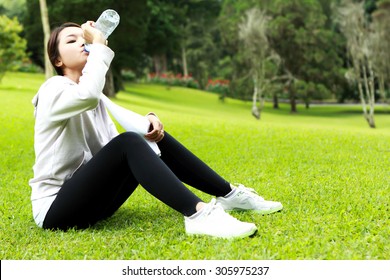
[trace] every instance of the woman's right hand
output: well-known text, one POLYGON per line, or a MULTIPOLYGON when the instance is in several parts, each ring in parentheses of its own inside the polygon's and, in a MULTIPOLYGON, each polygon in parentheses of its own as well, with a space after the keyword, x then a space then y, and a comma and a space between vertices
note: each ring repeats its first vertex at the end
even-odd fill
POLYGON ((87 44, 88 43, 92 43, 97 44, 95 43, 101 44, 105 44, 106 42, 106 40, 103 35, 102 32, 94 27, 95 26, 95 22, 91 21, 87 21, 87 22, 81 25, 81 27, 83 31, 83 36, 87 44))
POLYGON ((161 141, 164 137, 164 127, 162 123, 157 116, 153 113, 149 113, 147 116, 148 119, 150 123, 150 130, 145 136, 146 139, 150 141, 157 142, 161 141))

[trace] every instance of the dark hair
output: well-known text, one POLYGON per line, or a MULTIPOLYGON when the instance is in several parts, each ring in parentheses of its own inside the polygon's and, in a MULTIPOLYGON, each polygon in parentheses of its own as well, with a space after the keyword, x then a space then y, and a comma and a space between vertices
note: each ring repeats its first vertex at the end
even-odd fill
POLYGON ((59 35, 62 30, 68 27, 81 27, 79 24, 71 22, 67 22, 58 27, 57 27, 51 32, 49 40, 48 39, 47 50, 48 56, 50 61, 58 75, 59 75, 63 76, 64 74, 61 67, 58 67, 55 65, 60 55, 59 52, 58 48, 59 42, 59 35))

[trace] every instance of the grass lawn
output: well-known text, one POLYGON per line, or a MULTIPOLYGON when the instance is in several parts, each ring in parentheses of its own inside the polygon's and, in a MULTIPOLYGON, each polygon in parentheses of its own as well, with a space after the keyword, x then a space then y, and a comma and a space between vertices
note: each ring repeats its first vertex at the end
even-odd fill
MULTIPOLYGON (((0 208, 0 259, 166 259, 243 259, 337 259, 390 259, 390 113, 388 108, 378 106, 376 118, 378 129, 370 129, 361 115, 361 109, 357 106, 314 107, 308 110, 298 106, 299 114, 290 115, 288 105, 275 112, 268 103, 260 122, 250 115, 251 104, 229 99, 221 104, 216 95, 188 89, 148 85, 130 84, 114 101, 142 114, 152 111, 156 112, 164 123, 166 129, 229 181, 242 183, 255 189, 267 199, 282 201, 285 207, 282 212, 266 216, 247 213, 233 213, 239 219, 256 223, 260 231, 252 238, 229 240, 189 236, 185 235, 183 217, 146 193, 141 187, 134 194, 113 217, 86 230, 46 231, 37 227, 32 219, 28 181, 31 177, 34 159, 33 142, 33 110, 31 99, 44 79, 43 75, 8 73, 0 85, 0 98, 2 106, 0 113, 0 189, 1 193, 0 208)), ((195 190, 197 194, 208 202, 211 197, 195 190)))

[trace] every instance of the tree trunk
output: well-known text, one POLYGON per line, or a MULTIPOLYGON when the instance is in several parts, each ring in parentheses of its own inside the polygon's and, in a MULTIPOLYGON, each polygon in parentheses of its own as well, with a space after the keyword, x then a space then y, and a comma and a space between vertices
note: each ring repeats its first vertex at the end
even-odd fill
POLYGON ((367 107, 366 102, 364 96, 363 87, 361 82, 359 79, 358 84, 358 88, 360 100, 362 104, 362 108, 364 117, 368 122, 367 115, 368 115, 367 111, 367 107))
POLYGON ((372 128, 376 128, 375 120, 374 119, 375 101, 375 83, 374 78, 375 78, 373 69, 372 68, 370 61, 368 67, 370 76, 369 85, 370 103, 370 127, 372 128))
POLYGON ((155 71, 156 74, 159 75, 167 72, 167 62, 166 55, 164 54, 156 54, 153 56, 153 60, 155 71))
POLYGON ((254 92, 252 98, 252 114, 256 119, 260 119, 260 112, 258 106, 257 108, 258 91, 257 79, 254 76, 253 80, 254 84, 254 92))
POLYGON ((378 79, 379 79, 379 90, 383 100, 383 103, 387 103, 386 96, 385 84, 385 80, 383 76, 383 74, 381 74, 378 79))
POLYGON ((293 79, 289 79, 286 84, 287 84, 287 89, 289 93, 290 104, 291 108, 290 113, 297 113, 296 98, 295 91, 292 86, 293 79))
POLYGON ((156 75, 160 75, 161 73, 161 68, 160 61, 158 55, 154 55, 153 57, 153 61, 154 71, 156 75))
POLYGON ((183 45, 182 47, 182 57, 183 73, 184 77, 187 77, 188 75, 187 60, 186 53, 186 49, 183 45))
POLYGON ((263 88, 259 87, 258 92, 259 108, 259 117, 260 119, 260 115, 264 107, 264 97, 262 93, 263 92, 263 88))
POLYGON ((367 108, 368 106, 366 101, 365 98, 363 86, 361 81, 359 81, 358 84, 358 89, 360 98, 362 105, 363 115, 370 127, 373 128, 375 127, 375 123, 373 127, 372 125, 372 121, 373 121, 370 117, 367 108))
POLYGON ((375 128, 374 112, 375 100, 375 96, 373 76, 373 72, 370 66, 368 66, 369 70, 369 73, 370 77, 368 77, 368 73, 367 72, 366 67, 363 63, 362 70, 363 68, 363 75, 365 90, 365 96, 363 95, 364 100, 367 96, 367 100, 368 106, 369 111, 366 110, 366 114, 365 116, 368 123, 371 128, 375 128))
POLYGON ((114 85, 115 94, 120 91, 123 90, 125 90, 124 81, 120 70, 115 71, 113 67, 112 70, 113 68, 112 72, 114 85))
POLYGON ((105 85, 103 89, 103 93, 107 96, 110 97, 114 97, 115 95, 115 89, 114 84, 113 73, 110 67, 106 75, 106 80, 105 85))
POLYGON ((297 113, 296 99, 295 92, 290 86, 289 94, 290 92, 290 102, 291 108, 290 113, 297 113))
POLYGON ((45 75, 46 79, 48 79, 53 76, 54 69, 53 68, 49 59, 47 51, 47 45, 50 35, 50 27, 49 22, 48 11, 47 7, 46 0, 39 0, 40 4, 41 18, 43 28, 44 36, 44 47, 45 67, 45 75))
POLYGON ((304 100, 305 102, 305 108, 308 109, 310 108, 310 99, 309 98, 305 98, 304 100))
POLYGON ((279 109, 278 97, 276 92, 274 92, 273 95, 273 108, 275 109, 279 109))
POLYGON ((161 54, 160 58, 161 56, 162 65, 162 69, 163 73, 166 73, 168 70, 167 61, 167 57, 165 53, 163 54, 161 54))

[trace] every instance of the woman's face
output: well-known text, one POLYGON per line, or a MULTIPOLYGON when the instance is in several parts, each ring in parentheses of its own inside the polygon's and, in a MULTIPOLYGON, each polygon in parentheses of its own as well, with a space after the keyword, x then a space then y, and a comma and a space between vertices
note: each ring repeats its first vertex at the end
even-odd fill
POLYGON ((77 27, 68 27, 59 32, 58 43, 58 49, 60 56, 57 60, 56 66, 61 67, 65 75, 69 71, 77 71, 81 72, 84 67, 86 63, 87 59, 89 53, 84 50, 85 41, 83 37, 83 32, 81 28, 77 27))

